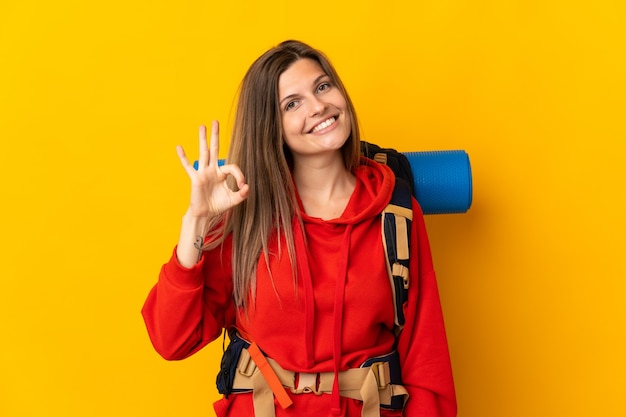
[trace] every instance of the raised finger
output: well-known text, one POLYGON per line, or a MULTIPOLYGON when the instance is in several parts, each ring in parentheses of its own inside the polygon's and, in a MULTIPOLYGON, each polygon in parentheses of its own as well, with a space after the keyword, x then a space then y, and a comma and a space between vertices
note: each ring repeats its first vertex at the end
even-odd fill
POLYGON ((209 152, 207 142, 207 131, 206 126, 202 125, 199 128, 199 168, 204 167, 208 165, 210 156, 209 157, 209 152))
POLYGON ((178 145, 176 148, 178 156, 184 169, 185 169, 190 176, 194 169, 187 157, 182 146, 178 145))
POLYGON ((214 165, 217 169, 219 150, 219 123, 216 119, 212 123, 211 137, 210 141, 209 156, 209 164, 214 165))

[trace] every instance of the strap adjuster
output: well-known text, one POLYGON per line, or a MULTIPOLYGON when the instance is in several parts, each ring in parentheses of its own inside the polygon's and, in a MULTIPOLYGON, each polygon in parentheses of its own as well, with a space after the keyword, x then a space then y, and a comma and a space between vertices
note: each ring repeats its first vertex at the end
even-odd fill
POLYGON ((374 362, 370 367, 371 372, 373 373, 375 378, 377 382, 378 389, 381 390, 385 389, 391 382, 390 371, 388 362, 374 362))
POLYGON ((373 157, 373 160, 381 164, 387 165, 388 157, 387 159, 387 154, 383 152, 378 152, 380 153, 376 153, 373 157))
POLYGON ((409 276, 409 269, 403 265, 399 263, 394 263, 392 266, 392 275, 394 276, 401 277, 403 281, 403 285, 404 289, 408 289, 410 281, 409 276))
POLYGON ((252 376, 257 367, 255 363, 252 359, 247 349, 243 349, 241 352, 237 367, 238 372, 242 375, 248 377, 252 376))

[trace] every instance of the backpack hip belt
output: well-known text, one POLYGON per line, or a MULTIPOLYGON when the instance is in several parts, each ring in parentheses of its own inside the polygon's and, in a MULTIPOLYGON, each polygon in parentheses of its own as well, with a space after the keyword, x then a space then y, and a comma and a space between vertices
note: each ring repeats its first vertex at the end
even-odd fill
MULTIPOLYGON (((380 406, 386 408, 401 409, 408 398, 408 392, 402 385, 392 383, 392 372, 389 364, 397 358, 397 352, 368 360, 364 366, 339 372, 339 377, 340 396, 363 401, 362 417, 380 417, 380 406)), ((234 392, 253 392, 253 402, 256 416, 275 417, 274 400, 273 392, 248 350, 244 348, 241 352, 237 365, 232 387, 234 392)), ((331 393, 334 379, 334 372, 308 373, 300 373, 283 369, 276 361, 270 358, 266 358, 267 362, 284 387, 294 394, 312 394, 319 395, 331 393)))

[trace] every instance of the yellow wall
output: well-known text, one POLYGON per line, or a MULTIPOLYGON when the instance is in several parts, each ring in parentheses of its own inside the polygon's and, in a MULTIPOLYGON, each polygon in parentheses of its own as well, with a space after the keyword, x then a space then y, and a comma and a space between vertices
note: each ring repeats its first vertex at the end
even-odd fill
POLYGON ((584 416, 624 416, 626 287, 625 196, 626 10, 624 0, 473 1, 447 0, 410 1, 296 2, 120 1, 94 2, 25 0, 0 3, 0 165, 2 186, 0 304, 0 416, 212 416, 210 404, 217 396, 214 383, 221 343, 217 343, 184 362, 166 363, 151 348, 138 310, 178 237, 179 220, 187 205, 188 183, 174 152, 176 143, 195 151, 197 126, 218 117, 228 134, 235 91, 246 68, 263 50, 286 38, 300 38, 328 52, 355 100, 366 139, 403 150, 465 149, 471 157, 475 183, 474 206, 466 215, 431 216, 427 219, 447 323, 461 417, 584 416))

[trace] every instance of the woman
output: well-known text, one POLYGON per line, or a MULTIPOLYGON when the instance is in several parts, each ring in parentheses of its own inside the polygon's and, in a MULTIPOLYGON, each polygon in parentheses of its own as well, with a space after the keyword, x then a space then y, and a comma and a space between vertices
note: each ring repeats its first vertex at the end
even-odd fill
POLYGON ((382 243, 380 214, 389 202, 396 178, 389 168, 360 156, 360 140, 356 114, 344 86, 325 55, 301 42, 287 41, 261 55, 248 70, 241 87, 228 163, 220 168, 217 163, 219 126, 213 121, 209 147, 205 128, 200 129, 200 154, 196 171, 179 146, 178 155, 191 181, 191 203, 183 218, 179 242, 141 310, 154 348, 167 360, 185 359, 228 330, 232 342, 224 357, 218 384, 225 397, 214 405, 218 416, 455 416, 456 406, 449 356, 436 282, 423 217, 417 201, 413 202, 409 297, 404 306, 406 324, 397 337, 392 296, 382 243))

